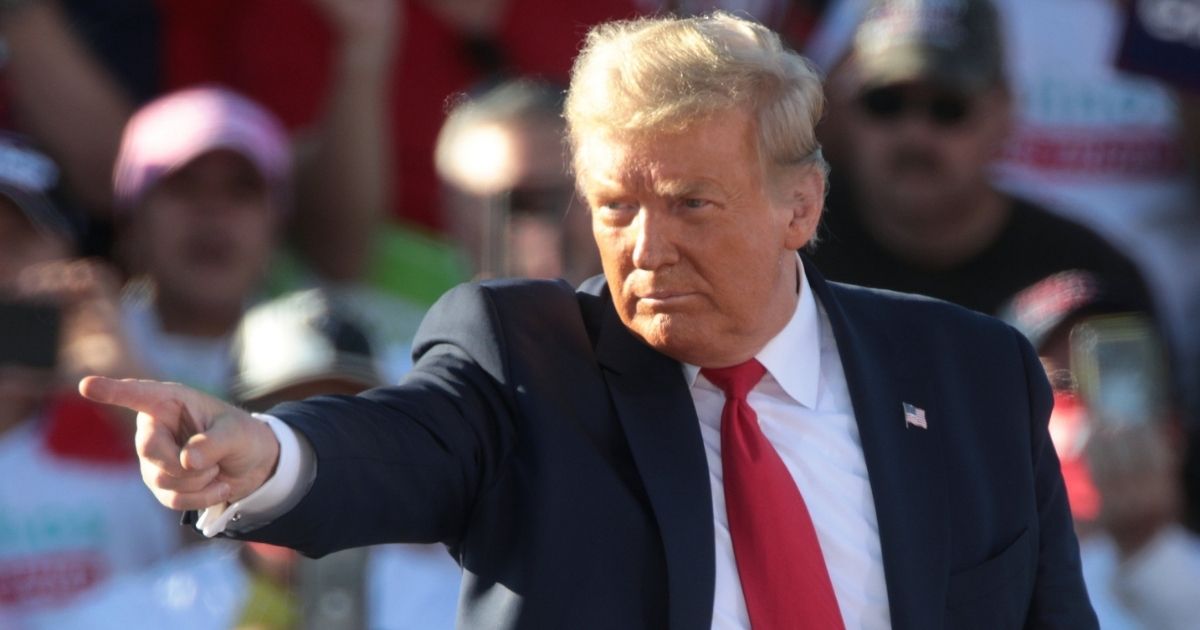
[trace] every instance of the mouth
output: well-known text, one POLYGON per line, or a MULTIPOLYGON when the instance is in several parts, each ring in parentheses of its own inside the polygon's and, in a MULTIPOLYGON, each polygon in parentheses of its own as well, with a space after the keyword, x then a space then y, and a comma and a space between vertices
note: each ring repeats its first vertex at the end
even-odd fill
POLYGON ((652 309, 658 309, 670 307, 686 301, 698 295, 692 292, 678 291, 652 291, 637 295, 639 304, 652 309))
POLYGON ((235 249, 230 242, 221 239, 209 238, 197 238, 186 244, 184 248, 184 257, 193 264, 205 267, 222 267, 230 264, 234 257, 235 249))

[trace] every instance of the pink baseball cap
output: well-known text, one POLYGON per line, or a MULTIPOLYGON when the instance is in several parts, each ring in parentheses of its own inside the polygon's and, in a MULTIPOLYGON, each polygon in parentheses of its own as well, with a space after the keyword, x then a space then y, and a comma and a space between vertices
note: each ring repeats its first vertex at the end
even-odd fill
POLYGON ((137 204, 160 179, 205 153, 218 149, 228 149, 245 156, 271 185, 285 181, 290 164, 290 150, 286 132, 278 119, 263 107, 236 92, 217 86, 202 86, 173 92, 146 104, 133 115, 125 127, 114 171, 114 193, 118 208, 129 208, 137 204))

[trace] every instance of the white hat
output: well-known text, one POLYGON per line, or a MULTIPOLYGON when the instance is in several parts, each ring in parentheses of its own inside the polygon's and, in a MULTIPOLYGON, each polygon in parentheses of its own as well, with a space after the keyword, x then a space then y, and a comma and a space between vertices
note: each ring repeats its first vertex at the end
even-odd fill
POLYGON ((337 380, 358 383, 365 389, 382 384, 366 334, 359 326, 331 306, 328 296, 320 290, 309 290, 292 294, 254 307, 245 314, 235 335, 233 344, 236 368, 233 392, 236 398, 243 401, 259 398, 296 385, 323 380, 337 380))

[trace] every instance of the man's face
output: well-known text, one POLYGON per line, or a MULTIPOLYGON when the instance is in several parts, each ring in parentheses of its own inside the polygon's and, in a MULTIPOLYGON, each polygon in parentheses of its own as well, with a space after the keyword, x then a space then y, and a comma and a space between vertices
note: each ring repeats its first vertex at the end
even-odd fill
POLYGON ((645 135, 620 141, 601 136, 586 137, 581 144, 580 185, 593 214, 593 231, 617 311, 624 324, 651 346, 677 360, 708 367, 728 366, 750 358, 787 323, 796 302, 796 250, 807 243, 818 223, 824 190, 821 175, 809 167, 793 167, 768 183, 758 155, 755 124, 748 114, 735 108, 696 122, 683 132, 645 135))
POLYGON ((154 277, 161 290, 194 305, 239 306, 251 294, 263 275, 274 244, 277 214, 272 207, 268 185, 249 161, 233 151, 219 150, 204 154, 161 180, 151 191, 133 219, 134 244, 146 270, 154 277))
POLYGON ((972 202, 974 194, 986 188, 987 177, 986 168, 1001 148, 1009 123, 1008 98, 999 86, 971 95, 921 83, 908 83, 869 90, 858 95, 847 122, 850 156, 858 191, 880 206, 914 220, 933 218, 972 202))
POLYGON ((545 278, 565 277, 576 283, 598 273, 600 264, 590 235, 588 215, 580 209, 563 150, 561 121, 533 119, 481 125, 460 142, 474 158, 491 155, 478 167, 445 174, 451 189, 448 195, 450 220, 455 238, 466 246, 482 275, 545 278), (495 212, 500 204, 507 204, 507 225, 489 226, 486 213, 495 212))

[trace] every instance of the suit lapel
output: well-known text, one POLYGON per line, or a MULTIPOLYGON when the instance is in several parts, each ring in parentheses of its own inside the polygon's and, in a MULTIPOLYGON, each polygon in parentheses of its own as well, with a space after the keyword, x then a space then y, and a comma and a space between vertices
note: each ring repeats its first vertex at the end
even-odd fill
MULTIPOLYGON (((924 360, 904 353, 903 344, 891 336, 894 326, 872 325, 869 313, 847 314, 832 289, 806 259, 806 275, 831 322, 856 416, 876 508, 892 624, 895 630, 933 628, 942 624, 946 587, 949 538, 944 470, 940 447, 940 417, 930 381, 922 376, 924 360), (902 404, 910 403, 927 411, 929 429, 906 428, 902 404)), ((715 560, 712 504, 706 459, 693 404, 678 363, 653 350, 630 334, 610 305, 604 311, 595 351, 662 535, 667 564, 670 628, 710 628, 714 585, 715 560)), ((603 291, 602 300, 612 299, 603 291)))
POLYGON ((949 538, 944 467, 940 450, 941 428, 935 397, 919 351, 907 352, 890 333, 897 325, 873 325, 875 313, 847 312, 819 273, 805 260, 806 274, 831 323, 850 392, 876 508, 892 625, 896 629, 941 627, 946 589, 949 538), (925 410, 929 429, 906 427, 903 407, 908 402, 925 410))
POLYGON ((668 617, 671 628, 677 630, 710 627, 715 576, 715 559, 712 503, 707 462, 694 406, 679 363, 653 350, 631 334, 610 305, 605 312, 596 346, 597 357, 602 366, 607 385, 657 521, 665 552, 668 581, 668 617))

